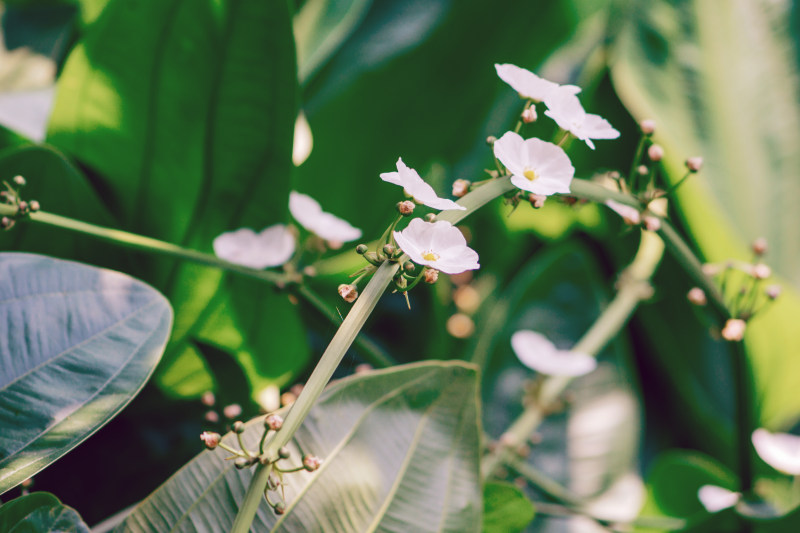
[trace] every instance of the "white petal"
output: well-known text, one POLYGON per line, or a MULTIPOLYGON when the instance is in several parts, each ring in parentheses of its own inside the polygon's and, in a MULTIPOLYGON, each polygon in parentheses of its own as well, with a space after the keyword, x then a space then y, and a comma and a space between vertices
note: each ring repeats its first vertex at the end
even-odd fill
POLYGON ((318 202, 309 196, 292 191, 290 195, 289 208, 292 215, 301 225, 309 231, 328 241, 347 242, 358 239, 362 234, 361 230, 352 226, 348 222, 329 213, 323 212, 318 202))
POLYGON ((569 186, 574 175, 574 168, 565 152, 557 145, 535 138, 524 140, 517 134, 513 132, 508 132, 495 142, 494 147, 495 155, 508 169, 512 174, 512 183, 519 188, 536 194, 547 195, 570 192, 569 186), (537 179, 531 180, 524 176, 525 170, 533 170, 537 179))
POLYGON ((279 224, 270 227, 258 234, 248 228, 244 228, 231 232, 224 233, 213 240, 213 250, 217 256, 230 262, 256 269, 260 269, 283 264, 291 257, 295 248, 295 241, 293 236, 286 226, 279 224))
POLYGON ((752 442, 755 449, 762 460, 777 470, 790 475, 800 475, 800 436, 783 433, 771 433, 765 429, 761 428, 754 431, 752 435, 752 442))
POLYGON ((302 110, 298 115, 295 124, 294 130, 293 151, 292 158, 294 166, 300 166, 307 159, 311 152, 313 147, 313 139, 311 129, 302 110))
POLYGON ((558 350, 547 338, 540 334, 529 330, 523 330, 513 333, 511 340, 512 348, 519 359, 525 366, 543 374, 565 376, 578 376, 586 374, 594 370, 597 364, 595 358, 587 354, 576 352, 558 350))
POLYGON ((448 274, 455 274, 479 268, 478 254, 466 245, 466 240, 459 230, 446 221, 426 222, 419 218, 414 218, 403 231, 393 233, 395 240, 400 248, 406 253, 413 262, 434 268, 448 274), (432 259, 426 259, 425 255, 431 251, 436 257, 432 259))
POLYGON ((397 168, 397 172, 384 173, 380 174, 381 179, 387 182, 402 186, 406 193, 413 197, 416 201, 422 204, 435 209, 446 210, 452 209, 463 210, 467 208, 462 206, 451 200, 438 197, 433 188, 421 178, 415 170, 408 167, 404 164, 400 157, 396 164, 397 168))
POLYGON ((495 66, 498 76, 509 85, 523 97, 538 101, 542 101, 553 91, 557 89, 560 85, 544 79, 525 69, 512 64, 495 64, 495 66))
POLYGON ((622 217, 625 222, 631 224, 639 224, 641 221, 641 216, 639 210, 634 207, 619 203, 612 200, 606 201, 606 205, 615 212, 622 217))
POLYGON ((496 140, 493 146, 495 156, 512 174, 521 176, 524 172, 524 163, 521 159, 521 154, 523 150, 524 139, 516 133, 509 131, 504 134, 501 138, 496 140))
POLYGON ((711 513, 715 513, 724 509, 734 506, 740 498, 740 493, 731 491, 721 487, 713 485, 703 485, 698 491, 698 498, 707 511, 711 513))
POLYGON ((620 135, 619 131, 612 127, 608 121, 598 115, 592 114, 587 114, 584 123, 583 130, 588 137, 595 139, 614 139, 619 137, 620 135))

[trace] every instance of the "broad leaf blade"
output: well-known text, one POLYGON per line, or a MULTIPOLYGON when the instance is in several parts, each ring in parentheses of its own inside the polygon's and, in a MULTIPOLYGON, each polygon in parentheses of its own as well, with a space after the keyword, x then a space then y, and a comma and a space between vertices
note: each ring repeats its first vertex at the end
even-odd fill
POLYGON ((47 466, 84 440, 112 418, 136 395, 151 374, 163 351, 171 323, 171 310, 166 300, 149 286, 119 273, 28 254, 0 253, 0 338, 5 339, 0 348, 0 453, 0 492, 7 490, 47 466))
MULTIPOLYGON (((274 515, 263 502, 253 526, 256 530, 287 531, 434 531, 475 532, 480 531, 482 501, 478 467, 479 455, 479 436, 476 369, 462 363, 423 363, 351 377, 332 385, 323 395, 296 436, 303 450, 325 459, 318 472, 291 474, 286 488, 287 512, 281 518, 274 515)), ((220 450, 199 455, 139 506, 120 529, 124 531, 184 531, 229 529, 253 473, 236 470, 220 450)), ((258 419, 249 425, 244 437, 249 446, 256 447, 264 424, 258 419)), ((295 464, 300 460, 295 446, 290 461, 295 464)), ((234 446, 234 436, 229 434, 225 441, 234 446)))
MULTIPOLYGON (((698 154, 706 159, 702 170, 678 190, 680 211, 706 260, 722 262, 731 258, 751 259, 745 244, 763 236, 773 245, 766 260, 797 289, 800 285, 800 220, 793 201, 800 193, 797 171, 800 166, 800 88, 796 61, 798 42, 790 29, 791 15, 787 3, 741 0, 729 1, 724 9, 707 0, 636 1, 616 42, 612 73, 615 88, 625 105, 637 119, 651 118, 657 122, 656 140, 665 147, 665 164, 674 183, 684 175, 683 159, 698 154)), ((800 409, 800 397, 795 393, 800 339, 792 328, 800 309, 800 298, 796 290, 787 290, 774 307, 751 324, 746 341, 757 383, 760 424, 775 428, 795 422, 800 409)))
POLYGON ((56 531, 60 533, 89 533, 89 529, 75 510, 62 504, 54 495, 44 492, 36 492, 13 500, 3 505, 0 509, 0 531, 8 533, 47 533, 56 531))
POLYGON ((487 483, 484 488, 484 518, 482 526, 482 533, 509 533, 522 531, 533 520, 536 510, 530 501, 518 487, 505 483, 487 483))

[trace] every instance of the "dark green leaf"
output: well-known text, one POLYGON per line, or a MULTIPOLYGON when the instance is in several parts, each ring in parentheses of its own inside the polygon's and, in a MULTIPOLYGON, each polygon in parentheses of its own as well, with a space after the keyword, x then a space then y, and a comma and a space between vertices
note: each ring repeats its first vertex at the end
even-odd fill
POLYGON ((28 478, 72 449, 116 415, 139 391, 151 374, 163 351, 171 325, 171 310, 166 300, 149 286, 119 273, 28 254, 0 253, 0 338, 5 339, 0 348, 0 428, 0 494, 28 478))
MULTIPOLYGON (((479 532, 482 510, 479 471, 479 435, 476 369, 462 363, 423 363, 360 375, 339 381, 326 390, 295 438, 304 451, 322 457, 324 464, 316 473, 302 472, 288 476, 286 489, 287 511, 281 518, 274 515, 263 501, 253 526, 257 531, 361 531, 366 530, 479 532)), ((253 473, 235 469, 222 450, 203 452, 142 503, 121 527, 121 531, 194 531, 198 529, 229 530, 253 473)), ((248 446, 256 447, 264 424, 260 419, 250 423, 244 437, 248 446)), ((299 464, 298 448, 294 446, 290 464, 299 464)), ((235 438, 229 433, 224 441, 234 446, 235 438)))
POLYGON ((513 485, 504 483, 487 483, 484 488, 484 513, 482 533, 512 533, 521 531, 532 521, 535 514, 535 507, 519 488, 513 485))
POLYGON ((49 533, 53 532, 66 533, 89 533, 89 529, 75 510, 67 506, 62 505, 54 495, 44 492, 36 492, 13 500, 0 507, 0 531, 7 533, 49 533))

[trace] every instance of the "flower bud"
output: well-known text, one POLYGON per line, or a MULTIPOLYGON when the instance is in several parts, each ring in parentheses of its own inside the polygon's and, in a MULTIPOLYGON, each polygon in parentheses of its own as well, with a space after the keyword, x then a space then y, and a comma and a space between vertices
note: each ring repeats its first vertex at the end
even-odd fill
POLYGON ((615 171, 609 171, 607 175, 610 179, 614 180, 618 180, 622 177, 619 171, 613 170, 615 171))
POLYGON ((26 181, 24 177, 20 175, 16 175, 13 179, 14 184, 21 187, 26 185, 26 181))
POLYGON ((234 461, 234 466, 238 469, 244 469, 252 465, 251 460, 245 457, 237 457, 234 461))
POLYGON ((733 318, 732 319, 728 319, 724 327, 721 332, 723 338, 728 341, 742 341, 746 327, 746 323, 743 319, 733 318))
POLYGON ((409 200, 405 200, 407 201, 402 201, 397 203, 397 209, 400 214, 404 216, 408 216, 412 214, 415 208, 415 203, 409 200))
POLYGON ((205 413, 204 418, 207 422, 215 424, 219 422, 219 415, 216 411, 210 410, 205 413))
POLYGON ((279 502, 274 505, 276 506, 272 508, 275 509, 275 514, 279 514, 278 515, 282 514, 286 512, 286 504, 282 502, 279 502))
POLYGON ((698 287, 693 287, 687 294, 687 298, 692 305, 703 306, 707 305, 707 298, 703 290, 698 287))
POLYGON ((458 179, 454 181, 452 191, 452 195, 459 198, 465 196, 469 191, 471 183, 470 181, 462 179, 458 179))
POLYGON ((303 268, 303 275, 309 277, 315 277, 318 273, 316 268, 312 265, 308 265, 303 268))
POLYGON ((225 406, 223 409, 223 414, 226 418, 231 419, 238 417, 242 413, 242 409, 240 405, 236 403, 225 406))
POLYGON ((766 287, 765 292, 768 299, 773 300, 777 299, 781 293, 782 289, 780 285, 771 285, 766 287))
POLYGON ((14 222, 11 218, 5 216, 0 219, 0 228, 5 229, 9 229, 13 226, 14 222))
POLYGON ((771 271, 770 267, 763 263, 758 263, 753 265, 751 269, 751 275, 756 279, 765 279, 771 276, 771 271))
POLYGON ((363 374, 372 371, 373 369, 372 365, 368 363, 361 363, 356 366, 354 370, 355 375, 356 374, 363 374))
POLYGON ((414 263, 410 261, 406 261, 403 265, 403 270, 407 273, 411 274, 415 271, 416 267, 414 263))
POLYGON ((472 319, 464 313, 456 313, 449 318, 446 323, 446 331, 452 336, 456 338, 463 339, 472 336, 475 330, 475 325, 472 319))
POLYGON ((438 279, 439 271, 431 268, 425 270, 424 275, 424 282, 430 284, 434 284, 438 279))
POLYGON ((25 201, 19 201, 17 205, 18 209, 18 213, 23 215, 28 213, 29 209, 29 204, 25 201))
POLYGON ((344 301, 351 303, 355 301, 358 296, 358 292, 356 286, 348 284, 341 284, 338 288, 338 292, 344 301))
POLYGON ((281 429, 283 422, 282 417, 276 414, 271 414, 266 416, 264 421, 265 427, 271 430, 275 430, 276 431, 281 429))
POLYGON ((648 135, 652 135, 656 129, 656 125, 655 121, 649 119, 645 119, 640 122, 640 128, 643 134, 648 135))
POLYGON ((280 397, 280 402, 281 406, 287 406, 292 404, 296 401, 297 397, 295 394, 290 391, 285 391, 287 392, 282 393, 280 397))
POLYGON ((311 455, 307 455, 303 457, 303 465, 306 470, 310 472, 316 471, 320 467, 322 463, 322 459, 318 457, 311 455))
POLYGON ((701 266, 701 268, 704 274, 709 277, 717 275, 722 270, 719 264, 706 263, 701 266))
POLYGON ((237 421, 233 424, 232 429, 233 431, 238 434, 242 434, 245 430, 245 426, 243 422, 239 421, 237 421))
POLYGON ((383 253, 390 257, 393 256, 396 250, 394 246, 391 244, 386 243, 383 248, 383 253))
POLYGON ((657 144, 651 144, 648 149, 648 156, 651 161, 656 162, 660 161, 663 158, 664 152, 663 148, 657 144))
POLYGON ((644 216, 642 220, 645 228, 650 231, 658 231, 661 227, 661 221, 658 217, 650 216, 644 216))
POLYGON ((32 212, 36 212, 40 210, 40 204, 39 202, 35 200, 31 200, 29 204, 30 211, 32 212))
POLYGON ((215 403, 215 394, 211 391, 207 391, 202 394, 200 402, 207 407, 212 407, 215 403))
POLYGON ((497 140, 495 136, 488 136, 486 139, 486 144, 489 146, 493 146, 496 141, 497 140))
POLYGON ((291 454, 290 450, 286 447, 280 447, 278 451, 278 455, 280 459, 285 459, 289 458, 291 454))
POLYGON ((528 195, 528 200, 534 209, 538 209, 544 206, 547 196, 538 194, 532 193, 528 195))
POLYGON ((363 244, 359 244, 356 248, 356 252, 360 255, 361 255, 365 254, 368 250, 368 249, 367 245, 363 244))
POLYGON ((216 448, 219 444, 221 440, 221 435, 214 432, 210 432, 206 431, 201 434, 200 438, 204 443, 207 449, 212 450, 216 448))
POLYGON ((535 122, 537 119, 537 115, 535 107, 531 106, 523 110, 521 114, 521 118, 522 122, 526 123, 526 124, 535 122))
POLYGON ((431 223, 435 221, 436 221, 436 214, 432 213, 429 213, 425 215, 424 220, 431 223))
POLYGON ((703 163, 703 157, 691 157, 686 160, 685 164, 689 171, 694 173, 699 171, 702 167, 703 163))
POLYGON ((768 248, 768 244, 766 239, 762 237, 755 239, 752 245, 752 250, 755 255, 759 256, 763 255, 767 252, 768 248))
POLYGON ((277 479, 272 475, 270 475, 267 482, 267 486, 268 490, 273 491, 277 490, 278 489, 280 485, 277 479))
POLYGON ((637 172, 638 174, 643 176, 648 174, 649 170, 646 165, 639 165, 637 168, 637 172))

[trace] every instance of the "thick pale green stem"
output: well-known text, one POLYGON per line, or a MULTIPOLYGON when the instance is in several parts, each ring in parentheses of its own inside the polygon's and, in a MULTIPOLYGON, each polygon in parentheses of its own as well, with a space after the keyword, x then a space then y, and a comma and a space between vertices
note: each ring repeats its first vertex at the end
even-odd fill
MULTIPOLYGON (((652 290, 649 281, 662 257, 664 249, 663 241, 654 233, 642 230, 640 246, 633 261, 622 273, 619 280, 619 289, 614 299, 588 331, 572 349, 596 356, 609 341, 615 337, 625 324, 639 303, 651 296, 652 290)), ((494 452, 486 456, 482 464, 482 473, 486 479, 495 473, 498 468, 512 458, 515 450, 525 442, 541 423, 546 413, 571 381, 568 377, 552 376, 543 382, 536 400, 529 405, 507 430, 494 452)))
POLYGON ((259 506, 264 497, 264 493, 272 468, 271 464, 266 465, 258 464, 256 468, 242 504, 231 528, 231 533, 248 533, 259 506), (245 516, 251 517, 247 522, 243 521, 245 516), (261 487, 260 491, 257 487, 261 487))

